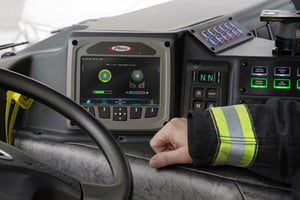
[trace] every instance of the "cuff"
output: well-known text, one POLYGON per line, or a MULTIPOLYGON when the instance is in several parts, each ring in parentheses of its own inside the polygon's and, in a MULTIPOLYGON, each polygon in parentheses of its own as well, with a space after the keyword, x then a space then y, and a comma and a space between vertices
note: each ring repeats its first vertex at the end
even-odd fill
POLYGON ((213 122, 210 115, 208 111, 193 111, 189 112, 187 117, 188 119, 188 137, 189 149, 189 153, 193 160, 193 164, 196 166, 211 165, 212 162, 216 154, 218 145, 217 137, 213 122))

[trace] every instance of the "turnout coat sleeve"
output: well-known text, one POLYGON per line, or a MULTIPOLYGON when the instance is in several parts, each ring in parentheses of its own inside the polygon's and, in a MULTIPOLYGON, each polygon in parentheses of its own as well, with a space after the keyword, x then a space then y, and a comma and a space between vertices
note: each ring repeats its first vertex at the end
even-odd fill
POLYGON ((300 157, 300 103, 296 101, 273 99, 262 105, 236 105, 214 108, 210 108, 204 111, 193 111, 188 114, 188 130, 189 152, 193 160, 194 165, 230 165, 242 167, 246 167, 258 174, 284 183, 291 183, 293 178, 299 169, 300 157))

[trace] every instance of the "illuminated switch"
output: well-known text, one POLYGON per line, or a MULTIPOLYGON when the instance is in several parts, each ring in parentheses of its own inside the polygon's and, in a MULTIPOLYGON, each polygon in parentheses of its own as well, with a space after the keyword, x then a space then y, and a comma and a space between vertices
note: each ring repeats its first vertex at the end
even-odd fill
POLYGON ((289 67, 283 67, 279 66, 281 67, 275 67, 274 70, 274 75, 277 76, 290 76, 291 74, 291 68, 289 67))
POLYGON ((211 34, 207 31, 205 30, 200 33, 204 36, 204 37, 208 39, 211 38, 211 34))
POLYGON ((267 66, 252 66, 252 75, 261 76, 266 76, 268 74, 268 70, 267 66))
POLYGON ((299 91, 300 89, 300 79, 298 79, 296 83, 296 87, 299 91))
POLYGON ((251 78, 251 80, 250 87, 253 88, 267 88, 268 86, 268 79, 264 78, 251 78))
POLYGON ((274 89, 290 89, 291 87, 291 83, 290 79, 274 79, 273 86, 274 89))

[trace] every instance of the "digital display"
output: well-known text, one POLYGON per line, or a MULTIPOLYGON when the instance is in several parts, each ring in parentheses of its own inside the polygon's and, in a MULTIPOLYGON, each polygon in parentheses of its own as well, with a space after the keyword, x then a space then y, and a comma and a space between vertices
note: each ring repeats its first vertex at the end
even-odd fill
POLYGON ((93 105, 106 106, 104 105, 146 106, 158 106, 160 97, 160 57, 102 57, 84 56, 81 57, 80 78, 80 104, 86 106, 93 105))

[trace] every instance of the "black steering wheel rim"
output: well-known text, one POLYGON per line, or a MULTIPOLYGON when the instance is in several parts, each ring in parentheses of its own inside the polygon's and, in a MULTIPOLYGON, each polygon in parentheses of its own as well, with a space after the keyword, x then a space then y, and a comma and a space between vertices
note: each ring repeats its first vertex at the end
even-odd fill
POLYGON ((103 152, 109 164, 112 171, 113 177, 112 184, 103 186, 92 184, 82 183, 83 193, 83 200, 88 199, 96 199, 100 194, 102 199, 130 199, 132 194, 133 186, 133 180, 130 166, 123 153, 119 145, 114 138, 104 126, 89 113, 79 105, 70 99, 61 94, 55 90, 44 84, 31 78, 4 68, 0 68, 0 87, 4 89, 16 91, 34 99, 55 110, 67 118, 71 120, 84 130, 95 142, 103 152))

